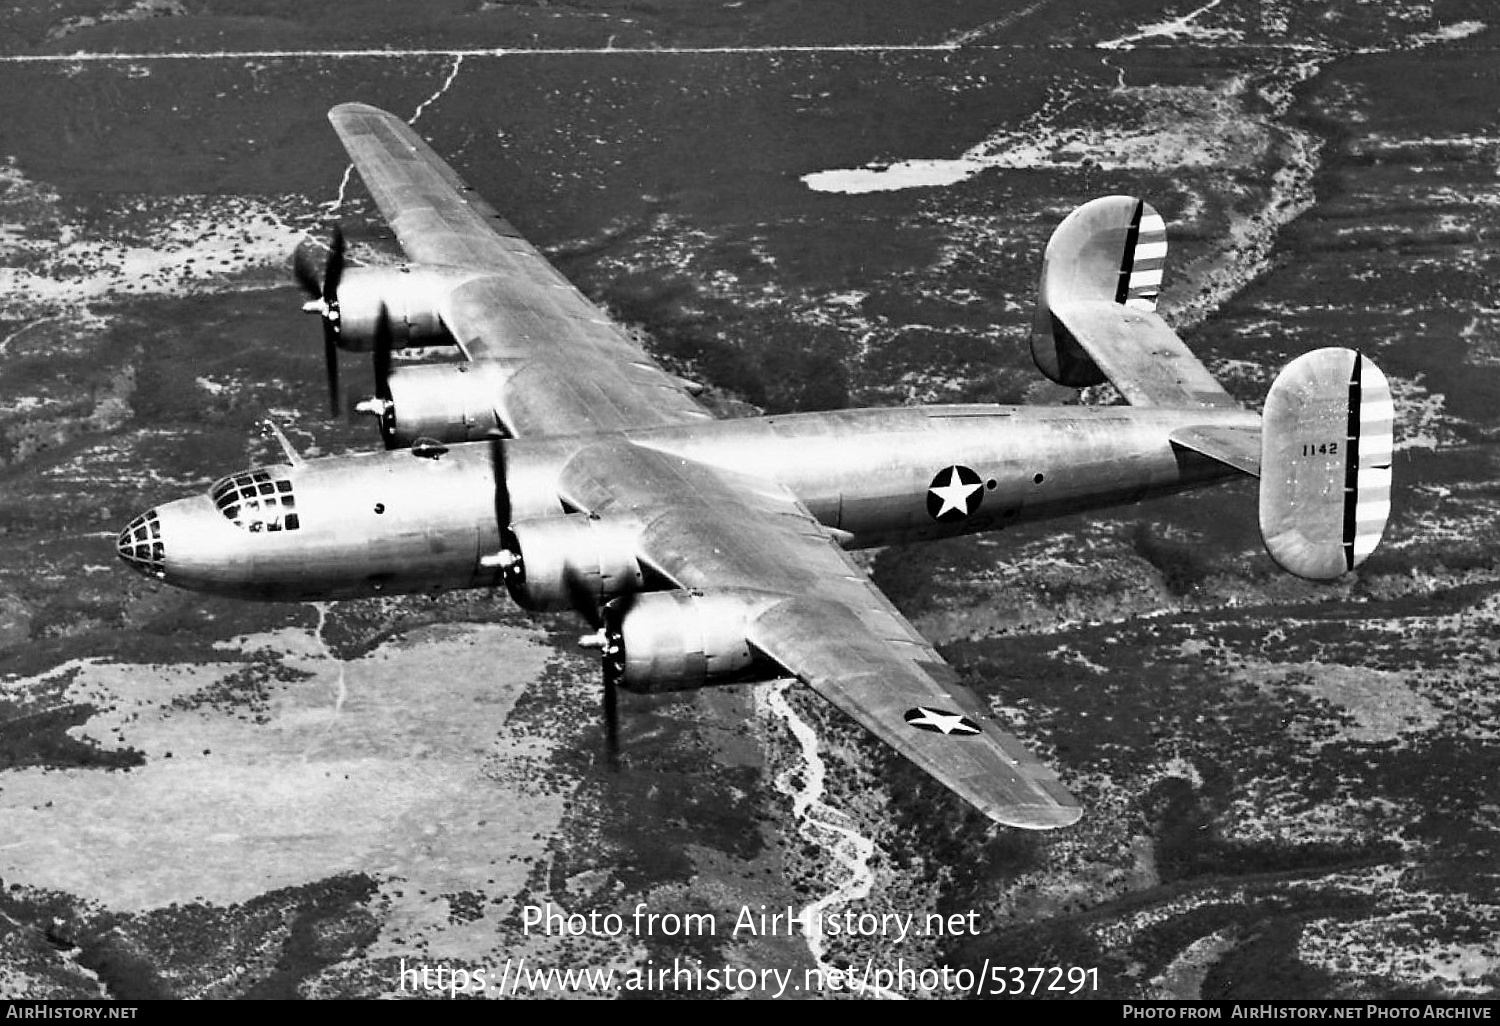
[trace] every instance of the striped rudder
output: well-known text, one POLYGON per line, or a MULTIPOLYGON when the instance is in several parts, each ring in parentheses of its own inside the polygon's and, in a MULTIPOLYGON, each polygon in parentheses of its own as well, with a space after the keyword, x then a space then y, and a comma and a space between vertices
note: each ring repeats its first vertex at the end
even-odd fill
POLYGON ((1286 366, 1270 388, 1263 413, 1260 507, 1261 532, 1269 553, 1284 569, 1310 579, 1327 580, 1360 566, 1379 544, 1390 512, 1394 410, 1389 388, 1382 372, 1362 355, 1349 349, 1326 348, 1301 356, 1286 366))
POLYGON ((1161 286, 1167 251, 1167 241, 1165 223, 1159 214, 1146 202, 1138 201, 1134 210, 1123 251, 1115 302, 1139 309, 1154 311, 1161 286))
POLYGON ((1066 322, 1068 311, 1080 304, 1114 304, 1121 308, 1154 312, 1166 255, 1166 228, 1162 217, 1148 204, 1135 196, 1113 195, 1090 200, 1070 213, 1054 231, 1045 250, 1031 343, 1035 364, 1052 380, 1076 388, 1103 383, 1107 377, 1066 322))
POLYGON ((1352 451, 1346 479, 1346 514, 1345 545, 1347 567, 1352 569, 1362 563, 1378 546, 1391 508, 1392 463, 1394 439, 1394 406, 1387 382, 1378 368, 1361 356, 1355 362, 1350 388, 1350 431, 1352 451))
POLYGON ((1133 196, 1115 195, 1094 199, 1072 211, 1055 229, 1045 251, 1031 338, 1031 351, 1037 367, 1053 382, 1080 389, 1110 381, 1132 405, 1186 408, 1240 408, 1156 311, 1167 252, 1165 220, 1146 202, 1133 196))

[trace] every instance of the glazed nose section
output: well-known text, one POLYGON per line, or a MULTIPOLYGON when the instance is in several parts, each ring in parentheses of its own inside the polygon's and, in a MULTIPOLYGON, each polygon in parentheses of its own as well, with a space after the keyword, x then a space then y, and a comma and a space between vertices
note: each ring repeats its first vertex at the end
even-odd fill
POLYGON ((117 536, 117 553, 126 564, 145 575, 160 578, 165 574, 165 550, 162 534, 160 517, 156 509, 152 509, 132 520, 117 536))

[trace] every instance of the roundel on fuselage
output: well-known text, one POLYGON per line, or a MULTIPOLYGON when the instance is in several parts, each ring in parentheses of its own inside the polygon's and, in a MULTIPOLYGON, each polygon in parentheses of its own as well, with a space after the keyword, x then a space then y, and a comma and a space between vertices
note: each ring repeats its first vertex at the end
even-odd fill
POLYGON ((927 510, 930 516, 939 523, 948 523, 963 520, 977 511, 982 501, 985 489, 980 475, 968 467, 960 465, 953 465, 939 471, 932 480, 927 493, 927 510))

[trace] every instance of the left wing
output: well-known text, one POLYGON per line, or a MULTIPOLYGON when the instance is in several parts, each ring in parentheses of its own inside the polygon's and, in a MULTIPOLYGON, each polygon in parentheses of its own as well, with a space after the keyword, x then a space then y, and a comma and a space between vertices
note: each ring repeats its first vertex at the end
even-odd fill
POLYGON ((448 166, 404 121, 375 107, 352 103, 333 107, 328 116, 372 196, 409 258, 422 264, 481 272, 456 286, 441 304, 441 320, 469 359, 503 361, 511 371, 494 409, 512 437, 669 425, 713 419, 693 398, 682 382, 656 364, 448 166))
POLYGON ((684 589, 746 589, 773 597, 749 623, 746 641, 999 823, 1030 829, 1061 827, 1077 820, 1082 811, 1051 771, 997 724, 978 698, 958 683, 956 673, 883 596, 809 512, 784 487, 615 439, 585 449, 569 464, 562 477, 562 496, 574 507, 601 515, 612 513, 632 516, 644 525, 638 548, 642 560, 684 589))

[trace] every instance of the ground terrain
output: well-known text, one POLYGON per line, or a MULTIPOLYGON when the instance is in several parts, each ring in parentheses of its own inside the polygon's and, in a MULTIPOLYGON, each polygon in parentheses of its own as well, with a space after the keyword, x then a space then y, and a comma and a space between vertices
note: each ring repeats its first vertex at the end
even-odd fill
POLYGON ((335 5, 80 1, 13 5, 0 15, 0 837, 0 996, 373 996, 398 993, 402 964, 638 969, 674 963, 801 971, 822 965, 1097 967, 1097 995, 1120 997, 1494 997, 1500 984, 1500 774, 1497 723, 1500 304, 1497 300, 1500 24, 1477 2, 951 3, 654 3, 335 5), (1052 226, 1080 201, 1113 191, 1147 195, 1167 219, 1172 242, 1163 311, 1235 395, 1254 406, 1283 362, 1323 344, 1359 347, 1386 371, 1398 399, 1396 497, 1384 548, 1346 582, 1319 587, 1278 575, 1259 546, 1252 484, 969 539, 870 554, 874 578, 1086 804, 1079 826, 1041 836, 999 830, 806 694, 780 686, 626 700, 623 767, 608 770, 599 733, 597 667, 567 618, 528 618, 488 593, 294 607, 251 605, 163 590, 117 565, 112 537, 133 513, 280 454, 254 427, 269 412, 310 455, 372 446, 368 425, 327 421, 317 331, 288 275, 292 249, 339 218, 363 260, 394 253, 323 115, 347 99, 401 112, 592 296, 730 413, 937 401, 1111 402, 1042 383, 1024 347, 1040 254, 1052 226), (738 911, 785 909, 977 914, 978 936, 828 938, 728 935, 738 911), (711 914, 719 933, 528 934, 523 908, 548 904, 571 913, 711 914))

